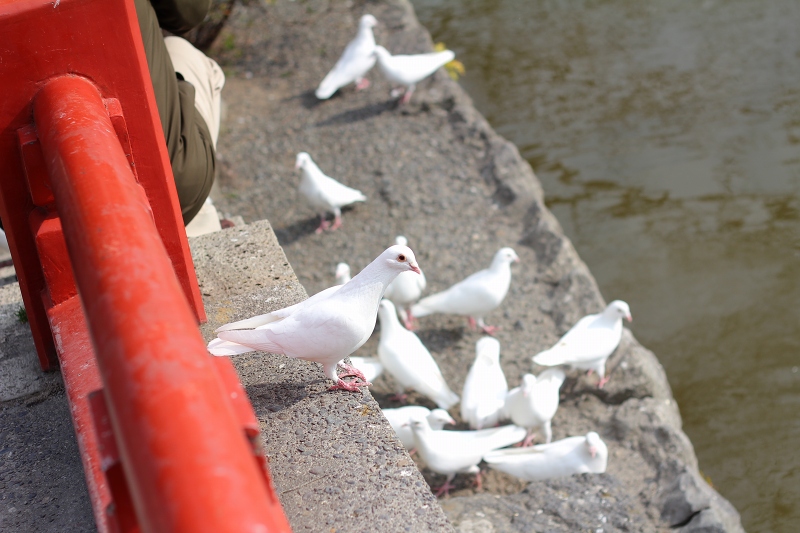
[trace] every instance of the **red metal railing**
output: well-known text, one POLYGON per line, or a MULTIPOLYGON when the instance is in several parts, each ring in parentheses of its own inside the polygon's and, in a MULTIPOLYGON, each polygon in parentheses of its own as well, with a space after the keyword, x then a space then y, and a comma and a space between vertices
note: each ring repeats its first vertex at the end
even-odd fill
POLYGON ((222 397, 222 386, 154 225, 145 194, 136 183, 97 88, 83 78, 68 76, 48 81, 34 101, 34 117, 76 281, 83 304, 105 392, 105 398, 134 507, 143 530, 149 531, 285 531, 285 518, 265 503, 274 501, 228 399, 222 397))
POLYGON ((208 356, 196 322, 206 319, 183 225, 140 34, 133 0, 0 0, 0 158, 4 171, 0 184, 0 209, 42 369, 61 368, 97 525, 100 532, 286 532, 290 530, 272 485, 258 439, 259 423, 229 360, 208 356))

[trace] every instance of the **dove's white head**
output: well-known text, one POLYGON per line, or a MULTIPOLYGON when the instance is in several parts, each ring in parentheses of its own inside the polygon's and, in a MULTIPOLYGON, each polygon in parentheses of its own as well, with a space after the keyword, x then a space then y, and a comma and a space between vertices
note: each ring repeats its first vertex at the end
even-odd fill
POLYGON ((500 344, 498 340, 492 337, 485 336, 481 338, 476 344, 476 357, 487 363, 495 364, 495 365, 499 364, 500 350, 500 344))
POLYGON ((364 14, 360 19, 359 24, 359 28, 362 29, 367 28, 371 28, 375 27, 378 23, 377 19, 373 16, 369 14, 364 14))
POLYGON ((497 251, 493 259, 492 266, 509 263, 515 262, 519 262, 519 258, 516 253, 511 247, 505 247, 497 251))
POLYGON ((455 421, 445 409, 438 408, 431 411, 427 418, 428 422, 431 427, 437 427, 440 429, 446 424, 456 425, 455 421))
POLYGON ((380 262, 392 269, 399 270, 400 272, 411 271, 421 274, 421 271, 416 261, 413 251, 406 246, 398 245, 394 245, 385 250, 379 257, 380 262))
POLYGON ((526 398, 532 393, 536 385, 537 379, 533 374, 528 373, 523 376, 521 385, 520 385, 523 392, 523 396, 526 398))
POLYGON ((296 159, 295 169, 299 169, 304 167, 307 163, 311 161, 310 155, 306 152, 301 152, 297 154, 296 159))
POLYGON ((350 280, 351 276, 351 270, 348 264, 343 262, 337 264, 335 271, 335 277, 336 283, 340 285, 346 283, 350 280))
POLYGON ((630 312, 629 305, 625 302, 621 300, 615 300, 610 303, 606 308, 603 313, 611 316, 615 318, 625 318, 628 322, 632 322, 632 317, 630 312))
POLYGON ((416 413, 409 418, 408 424, 414 433, 426 433, 431 431, 432 429, 428 421, 426 416, 416 413))
POLYGON ((586 445, 592 458, 595 458, 599 451, 605 448, 604 444, 597 433, 592 431, 586 434, 586 445))

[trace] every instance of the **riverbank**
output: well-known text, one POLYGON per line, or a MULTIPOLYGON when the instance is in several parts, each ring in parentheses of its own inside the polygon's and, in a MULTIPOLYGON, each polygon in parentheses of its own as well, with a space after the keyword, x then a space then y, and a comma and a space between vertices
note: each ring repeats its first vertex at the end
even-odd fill
MULTIPOLYGON (((395 53, 429 51, 432 42, 406 2, 280 2, 264 7, 238 7, 212 51, 229 74, 224 96, 228 104, 219 147, 222 161, 215 201, 222 212, 241 215, 250 222, 268 217, 297 276, 310 294, 330 285, 335 264, 345 260, 358 270, 401 233, 407 236, 429 280, 430 293, 486 266, 499 246, 514 246, 523 263, 514 269, 511 292, 501 308, 488 321, 501 326, 502 364, 511 386, 517 385, 522 374, 531 370, 530 356, 553 342, 579 318, 602 307, 603 300, 590 273, 544 205, 540 184, 515 147, 497 135, 474 109, 468 96, 442 72, 420 86, 410 105, 398 109, 388 96, 389 87, 376 70, 369 75, 373 87, 358 94, 348 87, 329 101, 317 102, 312 92, 353 34, 359 16, 368 11, 380 20, 375 39, 395 53), (298 178, 292 167, 295 154, 307 150, 325 172, 365 192, 369 201, 345 213, 343 229, 335 233, 315 235, 315 215, 297 195, 298 178)), ((490 471, 482 494, 475 494, 467 478, 458 478, 459 490, 441 505, 460 531, 514 531, 546 528, 561 531, 584 529, 657 531, 680 525, 686 530, 740 531, 737 512, 702 479, 663 370, 655 357, 628 333, 608 364, 612 380, 600 391, 591 380, 572 372, 562 391, 562 406, 553 422, 554 439, 596 429, 610 446, 608 473, 529 485, 490 471)), ((478 337, 456 317, 425 317, 420 332, 455 391, 461 389, 478 337)), ((374 384, 373 395, 386 407, 392 385, 382 377, 374 384)), ((375 355, 376 339, 372 339, 355 355, 375 355)), ((426 472, 430 482, 442 481, 426 472)))

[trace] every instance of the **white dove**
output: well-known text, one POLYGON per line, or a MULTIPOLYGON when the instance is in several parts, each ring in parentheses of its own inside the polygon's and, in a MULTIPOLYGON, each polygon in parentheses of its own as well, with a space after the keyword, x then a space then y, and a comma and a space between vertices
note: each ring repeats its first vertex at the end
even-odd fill
POLYGON ((11 251, 10 250, 5 231, 1 228, 0 229, 0 250, 7 253, 11 251))
POLYGON ((435 313, 442 313, 467 315, 471 327, 474 328, 476 322, 486 334, 491 335, 499 328, 485 325, 483 317, 499 306, 507 294, 511 279, 510 263, 520 261, 513 248, 506 247, 499 250, 495 255, 489 268, 473 274, 442 292, 424 298, 411 308, 411 314, 415 317, 421 317, 435 313))
POLYGON ((590 432, 585 436, 570 437, 548 444, 542 444, 531 447, 492 451, 483 457, 490 467, 507 473, 528 481, 542 480, 584 473, 604 473, 607 467, 608 451, 607 447, 596 432, 590 432))
MULTIPOLYGON (((413 325, 409 311, 411 305, 419 299, 426 286, 426 280, 424 274, 418 275, 403 273, 398 276, 387 289, 384 297, 394 303, 401 317, 406 328, 411 330, 413 325)), ((403 236, 397 236, 395 242, 398 245, 407 245, 407 239, 403 236)))
POLYGON ((347 263, 341 262, 337 264, 335 271, 335 285, 343 285, 348 282, 351 278, 351 271, 350 267, 347 263))
POLYGON ((320 215, 321 221, 316 231, 318 233, 328 229, 335 230, 341 226, 341 208, 354 202, 366 201, 366 197, 359 191, 344 185, 324 174, 306 152, 299 152, 296 159, 296 169, 302 169, 302 175, 299 190, 320 215), (334 216, 334 221, 332 225, 326 220, 326 212, 332 212, 334 216))
MULTIPOLYGON (((365 343, 374 329, 378 307, 386 287, 402 271, 419 271, 414 254, 408 247, 394 245, 387 249, 345 285, 332 287, 294 306, 223 326, 217 329, 218 337, 208 344, 209 352, 217 356, 231 355, 259 350, 322 363, 324 375, 336 382, 332 389, 358 390, 358 383, 347 383, 337 375, 336 368, 345 358, 365 343), (256 328, 244 330, 240 328, 256 328)), ((364 379, 363 373, 349 366, 343 365, 348 373, 341 377, 354 376, 364 379)))
POLYGON ((360 18, 358 32, 355 38, 349 42, 333 69, 328 73, 320 84, 315 93, 317 99, 328 99, 340 88, 355 81, 357 90, 365 89, 371 84, 364 76, 374 66, 376 59, 374 52, 376 46, 372 28, 378 24, 374 16, 366 14, 360 18))
MULTIPOLYGON (((374 47, 374 53, 377 57, 378 65, 387 79, 391 82, 406 86, 401 100, 402 104, 408 103, 414 91, 416 84, 434 73, 441 67, 453 60, 455 56, 454 52, 447 50, 438 52, 410 55, 392 55, 383 47, 379 45, 374 47)), ((393 97, 399 96, 401 89, 396 89, 391 92, 393 97)))
POLYGON ((415 448, 430 470, 448 476, 445 484, 437 490, 436 496, 448 493, 453 486, 451 482, 456 473, 476 473, 476 485, 480 488, 481 484, 479 463, 485 454, 523 440, 526 430, 512 425, 476 431, 437 431, 432 429, 426 418, 412 417, 410 424, 414 437, 415 448))
POLYGON ((416 334, 406 329, 400 324, 393 304, 385 299, 380 302, 378 311, 381 327, 378 354, 386 372, 392 375, 398 386, 398 396, 403 396, 403 391, 407 388, 411 388, 431 399, 442 409, 448 409, 459 401, 459 397, 448 386, 436 362, 416 334))
POLYGON ((600 378, 598 386, 601 389, 608 380, 605 376, 605 362, 617 347, 621 339, 623 317, 631 323, 632 319, 628 304, 620 300, 614 300, 601 313, 586 316, 581 319, 551 348, 541 352, 533 357, 534 363, 545 366, 569 365, 576 368, 588 370, 589 375, 595 370, 600 378))
POLYGON ((414 417, 423 417, 427 419, 430 426, 433 430, 441 430, 445 424, 455 425, 456 423, 446 410, 438 408, 431 410, 423 406, 405 406, 400 408, 390 409, 381 409, 384 415, 407 450, 414 450, 414 442, 413 433, 410 426, 411 419, 414 417))
POLYGON ((462 392, 461 405, 461 417, 473 429, 479 429, 496 425, 500 418, 505 399, 508 392, 508 385, 499 361, 500 353, 500 343, 492 337, 483 337, 476 344, 476 358, 468 373, 462 392))
POLYGON ((559 405, 559 390, 565 378, 565 373, 560 369, 556 368, 544 371, 537 377, 531 374, 525 374, 521 385, 508 392, 502 412, 504 417, 508 418, 516 425, 527 428, 528 434, 522 446, 528 446, 532 443, 534 430, 541 427, 544 434, 546 443, 550 443, 552 439, 551 421, 559 405))

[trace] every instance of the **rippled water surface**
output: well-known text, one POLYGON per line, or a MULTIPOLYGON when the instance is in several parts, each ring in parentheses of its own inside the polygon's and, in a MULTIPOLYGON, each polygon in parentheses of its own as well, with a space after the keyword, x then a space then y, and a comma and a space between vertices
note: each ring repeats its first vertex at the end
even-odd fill
POLYGON ((466 64, 467 74, 461 82, 492 125, 516 144, 543 183, 549 205, 595 275, 606 299, 625 298, 632 306, 634 334, 664 363, 703 471, 740 512, 749 532, 797 532, 800 524, 800 258, 800 3, 793 0, 572 1, 494 0, 413 0, 420 20, 466 64))

